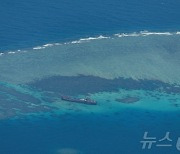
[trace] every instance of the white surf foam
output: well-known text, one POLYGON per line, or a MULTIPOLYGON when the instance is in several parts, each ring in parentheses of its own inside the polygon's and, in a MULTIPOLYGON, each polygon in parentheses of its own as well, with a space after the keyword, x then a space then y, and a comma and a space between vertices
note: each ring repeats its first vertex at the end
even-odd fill
POLYGON ((100 35, 101 36, 96 37, 92 37, 84 38, 80 39, 80 41, 86 41, 93 40, 104 39, 111 38, 109 37, 108 37, 100 35))
POLYGON ((33 48, 35 50, 40 50, 46 48, 42 46, 38 46, 33 48))
POLYGON ((9 51, 8 54, 15 54, 17 52, 13 51, 9 51))
POLYGON ((82 42, 80 41, 73 41, 70 43, 74 44, 78 44, 82 42))
POLYGON ((112 37, 108 37, 106 36, 101 35, 97 37, 95 37, 81 38, 81 39, 70 42, 73 44, 79 44, 84 42, 88 42, 94 40, 107 39, 112 37))
POLYGON ((177 32, 154 32, 144 31, 140 31, 140 32, 126 33, 120 33, 114 34, 114 36, 121 37, 135 37, 142 36, 157 35, 165 35, 169 36, 170 35, 175 35, 179 33, 177 32))
MULTIPOLYGON (((106 36, 100 35, 96 37, 94 37, 80 38, 79 40, 75 40, 70 42, 61 43, 55 42, 57 43, 51 43, 45 44, 41 46, 37 46, 32 48, 34 50, 41 50, 46 48, 49 47, 64 45, 73 44, 78 44, 88 42, 95 40, 106 39, 112 39, 115 37, 113 36, 118 37, 138 37, 142 36, 159 35, 169 36, 172 35, 180 35, 180 31, 174 32, 151 32, 144 30, 144 31, 128 33, 118 33, 111 36, 106 36)), ((25 50, 27 51, 22 51, 19 49, 15 51, 11 51, 7 52, 7 51, 1 53, 0 56, 6 55, 7 54, 24 53, 30 51, 31 51, 31 49, 25 50)))
POLYGON ((62 45, 62 43, 54 43, 54 45, 59 46, 57 45, 62 45))
POLYGON ((53 44, 47 44, 43 45, 43 47, 50 47, 55 45, 53 44))
POLYGON ((133 33, 124 33, 114 34, 114 36, 121 37, 126 37, 135 36, 139 36, 141 35, 135 32, 133 33))
POLYGON ((144 36, 153 35, 174 35, 176 33, 164 32, 151 32, 145 31, 141 31, 140 34, 144 36))

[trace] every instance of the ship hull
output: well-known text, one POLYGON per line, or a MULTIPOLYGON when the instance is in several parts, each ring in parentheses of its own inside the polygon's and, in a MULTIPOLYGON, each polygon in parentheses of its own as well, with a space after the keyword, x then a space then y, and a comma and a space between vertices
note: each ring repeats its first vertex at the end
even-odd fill
POLYGON ((91 105, 97 105, 97 102, 92 100, 81 99, 75 98, 64 96, 62 96, 61 99, 65 101, 71 102, 84 104, 91 105))

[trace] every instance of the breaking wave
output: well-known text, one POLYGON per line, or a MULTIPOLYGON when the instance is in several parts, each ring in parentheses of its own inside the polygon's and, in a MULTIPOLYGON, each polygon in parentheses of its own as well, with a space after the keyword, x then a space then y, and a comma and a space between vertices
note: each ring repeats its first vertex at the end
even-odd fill
MULTIPOLYGON (((172 32, 150 32, 145 30, 145 31, 136 32, 128 33, 117 33, 110 36, 106 36, 100 35, 96 37, 93 37, 81 38, 78 40, 74 40, 69 42, 59 43, 50 43, 39 46, 36 46, 32 48, 34 50, 40 50, 51 47, 56 46, 64 45, 69 44, 78 44, 87 42, 95 40, 106 39, 112 39, 116 37, 120 37, 118 38, 125 37, 137 37, 155 35, 169 36, 172 35, 180 35, 180 31, 172 32)), ((22 50, 18 49, 19 50, 11 51, 0 51, 0 56, 7 55, 7 54, 24 53, 28 52, 28 50, 30 50, 32 49, 22 50)))
POLYGON ((144 31, 140 31, 138 34, 137 32, 131 33, 125 33, 115 34, 115 36, 119 37, 123 37, 138 36, 142 36, 157 35, 168 35, 166 36, 172 35, 176 35, 180 34, 180 32, 152 32, 144 31))

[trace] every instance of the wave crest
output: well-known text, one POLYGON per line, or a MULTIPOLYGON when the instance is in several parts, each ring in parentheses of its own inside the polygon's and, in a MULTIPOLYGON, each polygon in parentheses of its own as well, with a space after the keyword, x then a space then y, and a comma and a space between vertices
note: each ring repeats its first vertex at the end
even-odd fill
MULTIPOLYGON (((40 50, 51 47, 56 46, 72 44, 76 44, 85 43, 91 41, 105 39, 113 39, 115 37, 120 37, 118 38, 127 37, 141 37, 141 36, 143 37, 152 35, 167 36, 176 35, 180 35, 180 31, 172 32, 151 32, 144 30, 144 31, 128 33, 117 33, 110 36, 106 36, 100 35, 96 37, 93 37, 81 38, 78 40, 74 40, 70 42, 58 43, 59 42, 55 43, 48 43, 41 46, 37 46, 32 48, 32 50, 40 50)), ((28 51, 26 50, 21 50, 19 49, 15 51, 2 51, 0 52, 0 56, 2 56, 7 54, 24 53, 28 51)))

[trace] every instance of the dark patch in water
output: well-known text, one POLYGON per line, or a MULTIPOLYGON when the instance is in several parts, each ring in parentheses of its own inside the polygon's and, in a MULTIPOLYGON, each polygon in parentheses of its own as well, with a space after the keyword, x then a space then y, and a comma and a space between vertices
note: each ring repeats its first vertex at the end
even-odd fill
POLYGON ((118 99, 120 98, 114 99, 118 102, 129 104, 134 103, 140 100, 138 97, 125 97, 127 98, 118 99))
MULTIPOLYGON (((28 94, 24 93, 22 93, 12 88, 8 87, 4 85, 0 85, 0 92, 2 92, 5 94, 1 95, 0 94, 0 98, 5 97, 3 96, 8 95, 14 97, 18 100, 26 102, 32 102, 36 104, 38 104, 42 102, 38 99, 28 94)), ((7 98, 9 98, 8 96, 7 98)))
POLYGON ((114 112, 114 115, 120 115, 120 112, 114 112))
POLYGON ((12 87, 9 87, 5 84, 0 84, 0 119, 5 119, 16 116, 16 115, 20 116, 21 114, 28 113, 47 112, 49 112, 55 109, 57 108, 49 106, 42 104, 41 100, 29 94, 17 91, 17 90, 12 87))
POLYGON ((167 99, 172 102, 177 102, 179 100, 177 98, 173 98, 171 99, 167 99))
POLYGON ((114 79, 112 80, 98 77, 94 76, 88 76, 81 75, 77 76, 53 76, 48 78, 40 79, 42 80, 37 80, 29 84, 31 86, 42 90, 43 91, 49 91, 61 94, 70 95, 78 95, 80 94, 87 95, 90 93, 105 92, 103 91, 109 92, 118 91, 119 89, 120 88, 130 90, 136 90, 140 89, 154 91, 152 90, 156 90, 169 93, 180 93, 180 88, 157 80, 137 80, 121 78, 114 79))
POLYGON ((179 107, 179 104, 176 103, 172 105, 175 107, 179 107))

